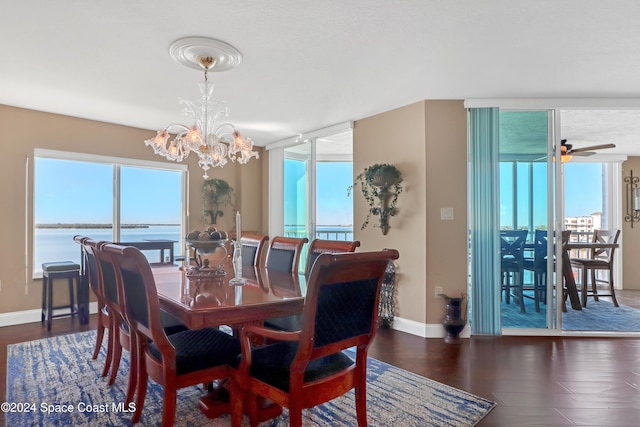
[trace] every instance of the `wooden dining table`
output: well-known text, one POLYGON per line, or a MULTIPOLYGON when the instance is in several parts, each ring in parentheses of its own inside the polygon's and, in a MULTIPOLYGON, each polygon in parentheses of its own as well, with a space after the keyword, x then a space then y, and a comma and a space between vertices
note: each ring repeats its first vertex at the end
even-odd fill
MULTIPOLYGON (((571 308, 575 310, 581 310, 582 308, 576 283, 571 264, 570 251, 573 249, 593 249, 618 248, 620 244, 614 243, 590 242, 570 242, 564 245, 562 258, 563 274, 567 295, 570 301, 571 308)), ((563 300, 563 311, 566 311, 566 302, 564 297, 563 300)))
POLYGON ((153 272, 161 308, 180 320, 191 329, 224 325, 237 326, 260 323, 270 318, 300 314, 303 308, 306 285, 304 275, 271 270, 252 266, 243 266, 242 278, 246 281, 241 285, 229 284, 234 275, 230 261, 223 263, 223 270, 205 269, 198 271, 192 268, 186 269, 182 266, 175 265, 154 267, 153 272))

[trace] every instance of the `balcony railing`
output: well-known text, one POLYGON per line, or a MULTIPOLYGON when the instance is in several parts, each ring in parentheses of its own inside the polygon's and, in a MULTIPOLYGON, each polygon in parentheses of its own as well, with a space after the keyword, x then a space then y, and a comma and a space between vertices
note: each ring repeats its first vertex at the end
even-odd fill
MULTIPOLYGON (((315 238, 328 240, 351 241, 353 240, 353 229, 348 227, 336 227, 320 226, 316 231, 315 238)), ((297 237, 295 238, 307 237, 306 230, 295 227, 291 227, 285 226, 285 236, 288 237, 297 237)))

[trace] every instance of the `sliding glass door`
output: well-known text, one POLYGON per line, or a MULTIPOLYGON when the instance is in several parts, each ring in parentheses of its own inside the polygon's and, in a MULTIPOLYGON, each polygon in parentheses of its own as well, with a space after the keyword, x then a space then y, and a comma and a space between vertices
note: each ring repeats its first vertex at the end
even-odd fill
POLYGON ((311 142, 307 142, 284 149, 284 184, 283 188, 284 196, 284 232, 286 237, 308 237, 312 234, 314 221, 311 205, 312 200, 309 196, 313 186, 310 181, 313 175, 312 170, 312 146, 311 142))
MULTIPOLYGON (((608 296, 597 303, 589 296, 586 309, 568 305, 566 313, 562 311, 563 283, 559 254, 562 246, 557 237, 563 229, 571 232, 571 241, 591 240, 595 229, 622 230, 614 259, 613 280, 617 295, 631 295, 634 282, 629 263, 622 264, 623 248, 628 252, 633 234, 623 221, 625 207, 623 175, 627 175, 636 160, 631 152, 620 151, 621 146, 628 147, 629 135, 635 134, 629 123, 637 122, 629 111, 591 109, 586 103, 573 100, 482 100, 464 102, 470 110, 470 169, 469 204, 470 218, 480 220, 470 223, 470 301, 472 325, 477 333, 492 334, 535 334, 540 332, 526 329, 555 329, 557 333, 579 331, 638 332, 624 316, 627 308, 613 307, 608 296), (501 237, 516 233, 522 229, 525 233, 521 262, 500 247, 501 237), (545 254, 541 240, 546 236, 546 275, 535 260, 537 248, 545 254), (612 305, 609 318, 599 317, 595 309, 602 310, 612 305), (554 103, 576 105, 575 109, 546 106, 554 103), (560 155, 562 139, 566 148, 574 151, 567 156, 560 155), (497 146, 499 154, 488 156, 497 146), (491 112, 491 120, 483 118, 487 112, 491 112), (475 187, 475 182, 480 182, 485 186, 475 187), (495 188, 500 195, 493 196, 495 188)), ((578 269, 567 269, 567 274, 572 274, 578 286, 576 297, 580 297, 582 285, 578 269)), ((589 257, 590 253, 573 249, 568 257, 589 257)), ((596 278, 607 280, 609 272, 596 278)), ((637 303, 631 299, 627 299, 632 306, 637 303)))
MULTIPOLYGON (((283 177, 281 186, 283 195, 282 204, 283 232, 286 237, 306 237, 310 241, 315 238, 331 240, 353 240, 353 199, 348 197, 347 190, 353 179, 352 152, 352 135, 350 130, 345 132, 312 138, 299 143, 282 148, 283 177)), ((277 191, 276 184, 272 187, 272 191, 277 191)), ((271 215, 278 215, 276 211, 271 211, 271 215)), ((303 253, 302 260, 306 258, 303 253)))
POLYGON ((499 118, 499 216, 501 249, 500 266, 500 277, 501 319, 503 328, 547 328, 552 323, 555 304, 555 290, 553 270, 554 257, 547 256, 553 251, 554 234, 554 190, 555 186, 553 157, 549 156, 553 132, 553 116, 549 110, 535 111, 500 111, 499 118))

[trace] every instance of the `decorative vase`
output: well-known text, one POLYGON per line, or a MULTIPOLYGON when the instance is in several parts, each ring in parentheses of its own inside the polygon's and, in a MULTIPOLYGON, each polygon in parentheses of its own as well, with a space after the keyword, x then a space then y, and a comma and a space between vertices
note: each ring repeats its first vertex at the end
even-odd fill
POLYGON ((447 343, 457 343, 459 340, 459 335, 466 325, 466 320, 463 318, 462 305, 467 295, 463 294, 459 297, 450 297, 443 294, 439 294, 446 300, 446 315, 442 323, 446 333, 444 340, 447 343))

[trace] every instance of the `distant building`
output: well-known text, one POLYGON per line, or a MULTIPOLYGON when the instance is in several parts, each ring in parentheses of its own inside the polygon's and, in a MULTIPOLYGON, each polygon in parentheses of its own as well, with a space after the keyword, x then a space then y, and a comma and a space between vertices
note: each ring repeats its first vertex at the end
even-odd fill
POLYGON ((595 212, 588 216, 570 217, 565 217, 564 222, 564 230, 570 230, 572 234, 577 233, 591 233, 595 230, 601 228, 602 224, 602 212, 595 212))

